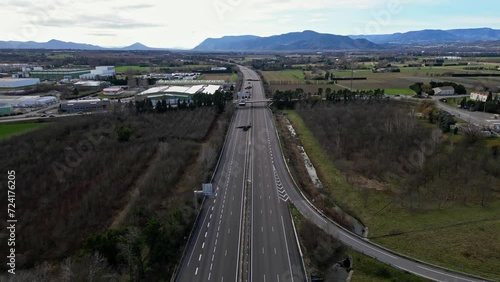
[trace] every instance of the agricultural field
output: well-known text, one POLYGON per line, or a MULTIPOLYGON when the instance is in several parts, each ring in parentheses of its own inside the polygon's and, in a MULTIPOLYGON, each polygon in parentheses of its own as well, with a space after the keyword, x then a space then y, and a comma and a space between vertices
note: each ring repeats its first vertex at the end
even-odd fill
MULTIPOLYGON (((475 172, 482 177, 471 178, 466 177, 471 183, 465 186, 456 183, 452 175, 463 175, 467 173, 454 171, 454 164, 464 159, 468 160, 466 166, 473 168, 478 159, 471 155, 473 151, 465 149, 460 145, 462 138, 443 137, 447 140, 430 158, 422 171, 416 171, 415 179, 407 182, 406 173, 398 172, 398 155, 407 156, 405 152, 415 146, 414 140, 425 140, 425 137, 413 137, 398 135, 396 145, 387 145, 393 142, 384 132, 384 142, 373 142, 371 135, 374 131, 382 134, 376 123, 382 124, 388 116, 396 117, 389 108, 375 110, 379 115, 376 120, 366 118, 370 109, 360 105, 357 110, 350 110, 340 106, 334 111, 331 106, 324 109, 316 105, 313 109, 302 108, 298 110, 285 112, 300 138, 300 144, 304 146, 315 167, 326 191, 306 190, 309 195, 319 194, 328 198, 330 194, 343 196, 333 198, 336 204, 369 227, 369 239, 399 252, 436 264, 456 270, 471 273, 493 279, 500 279, 500 273, 497 267, 500 263, 500 242, 497 235, 500 231, 500 195, 498 190, 490 187, 499 187, 500 179, 494 174, 475 172), (470 187, 483 187, 479 185, 484 185, 488 201, 482 205, 481 193, 471 193, 470 187), (408 195, 400 189, 408 185, 421 185, 418 194, 408 195), (335 137, 347 125, 349 134, 340 133, 340 140, 335 137), (342 127, 331 120, 338 120, 341 115, 343 123, 342 127), (350 153, 355 146, 363 147, 364 151, 355 149, 356 153, 350 153), (438 170, 430 169, 438 164, 442 167, 438 170), (426 178, 425 173, 434 174, 432 178, 426 178), (386 147, 375 149, 372 145, 386 147), (371 124, 366 128, 360 124, 371 124), (416 179, 425 180, 425 184, 416 179), (332 115, 338 117, 330 120, 332 115), (395 150, 402 150, 399 154, 395 150)), ((474 148, 492 163, 492 167, 500 167, 491 156, 491 147, 487 147, 479 142, 474 148)), ((289 156, 301 157, 293 153, 293 141, 285 139, 289 156)), ((319 205, 329 205, 321 196, 315 202, 319 205)), ((433 130, 429 125, 420 128, 421 133, 433 130)), ((299 175, 302 188, 307 186, 307 180, 299 175)), ((304 163, 299 160, 291 165, 296 166, 304 163)))
POLYGON ((23 134, 37 129, 43 127, 47 125, 47 123, 3 123, 1 124, 0 125, 0 140, 4 140, 10 138, 14 136, 23 134))
POLYGON ((284 81, 292 83, 303 83, 305 79, 304 75, 302 70, 284 70, 282 71, 263 71, 262 74, 267 82, 278 81, 284 81))
MULTIPOLYGON (((412 94, 408 87, 416 82, 421 82, 428 83, 432 81, 441 82, 448 81, 464 85, 468 91, 473 91, 477 88, 483 85, 495 86, 500 85, 500 77, 450 77, 449 72, 460 73, 491 73, 495 71, 467 71, 463 70, 463 66, 458 67, 454 66, 453 67, 401 68, 401 72, 397 73, 373 73, 370 69, 362 70, 354 70, 353 73, 349 70, 345 71, 330 71, 336 77, 350 78, 352 74, 355 77, 366 77, 366 80, 353 80, 352 84, 353 90, 377 89, 375 88, 387 89, 388 94, 410 95, 412 94), (404 91, 401 89, 408 89, 404 91)), ((320 76, 324 76, 325 71, 305 72, 298 70, 284 70, 282 71, 263 71, 262 74, 267 82, 271 84, 305 84, 305 74, 309 77, 320 76)), ((337 82, 340 87, 347 88, 351 88, 351 80, 338 80, 337 82)), ((313 83, 327 83, 327 81, 321 81, 309 80, 313 83)))

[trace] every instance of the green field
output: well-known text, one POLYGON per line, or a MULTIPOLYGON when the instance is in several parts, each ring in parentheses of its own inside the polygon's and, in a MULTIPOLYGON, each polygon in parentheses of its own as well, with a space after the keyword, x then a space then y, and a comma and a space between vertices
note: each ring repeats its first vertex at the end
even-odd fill
POLYGON ((456 270, 470 273, 494 279, 500 279, 500 241, 497 236, 500 232, 500 201, 496 201, 485 207, 463 205, 448 207, 444 209, 431 209, 411 214, 405 209, 393 203, 393 198, 380 193, 370 193, 366 204, 360 191, 350 186, 345 178, 328 156, 297 112, 293 111, 285 111, 299 136, 325 187, 331 190, 334 195, 343 195, 335 199, 337 204, 361 220, 369 229, 370 239, 391 249, 429 262, 456 270))
POLYGON ((304 82, 305 78, 302 70, 284 70, 282 71, 263 71, 262 74, 264 75, 264 79, 269 82, 276 81, 289 81, 295 83, 300 83, 304 82))
POLYGON ((407 95, 411 96, 416 94, 414 91, 408 88, 402 88, 400 89, 385 89, 385 94, 390 95, 407 95))
POLYGON ((13 136, 22 134, 36 129, 46 125, 43 123, 7 123, 5 124, 0 124, 0 140, 3 140, 9 138, 13 136))

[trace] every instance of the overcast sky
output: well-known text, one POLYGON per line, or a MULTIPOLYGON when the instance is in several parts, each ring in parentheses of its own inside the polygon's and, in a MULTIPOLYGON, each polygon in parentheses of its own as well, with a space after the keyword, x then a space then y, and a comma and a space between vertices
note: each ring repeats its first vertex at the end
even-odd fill
POLYGON ((220 37, 226 35, 241 35, 248 34, 266 36, 296 31, 311 30, 320 32, 345 35, 354 34, 374 34, 400 32, 423 29, 441 29, 483 27, 500 28, 500 1, 495 0, 310 0, 149 0, 143 4, 130 0, 44 0, 1 0, 2 4, 0 15, 3 23, 0 27, 0 40, 11 40, 44 42, 53 39, 106 46, 125 46, 139 42, 151 47, 177 47, 192 48, 208 37, 220 37))

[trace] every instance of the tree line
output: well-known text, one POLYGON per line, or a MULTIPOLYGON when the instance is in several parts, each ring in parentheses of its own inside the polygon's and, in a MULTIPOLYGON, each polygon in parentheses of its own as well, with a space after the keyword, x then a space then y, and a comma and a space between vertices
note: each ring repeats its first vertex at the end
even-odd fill
POLYGON ((272 98, 277 108, 281 109, 285 108, 289 108, 293 109, 297 103, 305 102, 308 103, 312 102, 315 103, 324 100, 330 103, 341 103, 339 102, 348 103, 362 100, 364 101, 369 100, 382 101, 385 96, 385 92, 383 89, 367 90, 360 90, 352 91, 348 89, 334 90, 330 88, 318 88, 318 91, 314 93, 306 92, 301 88, 297 88, 294 90, 284 90, 286 91, 276 90, 272 98))
POLYGON ((232 100, 234 94, 230 91, 222 91, 218 90, 213 94, 197 93, 193 95, 191 99, 174 99, 168 100, 164 99, 157 101, 154 105, 152 100, 148 98, 141 101, 135 101, 135 108, 137 113, 164 113, 173 110, 184 110, 188 109, 193 110, 200 107, 209 107, 213 106, 217 109, 218 113, 223 113, 225 109, 227 101, 232 100), (175 102, 171 104, 171 100, 175 100, 175 102))
POLYGON ((459 95, 463 95, 467 94, 467 92, 466 88, 462 84, 458 84, 453 82, 436 82, 432 81, 429 83, 418 82, 416 83, 411 85, 409 88, 419 95, 423 92, 424 92, 430 95, 434 95, 435 94, 433 89, 438 87, 451 86, 455 89, 455 94, 459 95))

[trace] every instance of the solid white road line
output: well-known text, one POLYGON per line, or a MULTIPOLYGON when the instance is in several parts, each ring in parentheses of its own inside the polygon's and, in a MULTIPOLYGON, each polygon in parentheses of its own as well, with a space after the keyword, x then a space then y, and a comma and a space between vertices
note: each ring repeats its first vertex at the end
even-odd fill
POLYGON ((287 252, 287 254, 289 265, 291 277, 291 282, 295 281, 294 280, 292 267, 291 266, 290 255, 289 251, 286 237, 284 221, 283 216, 281 216, 282 223, 283 229, 283 233, 285 240, 285 244, 287 252))
POLYGON ((416 265, 420 268, 436 273, 446 276, 452 277, 460 280, 474 282, 474 280, 472 280, 465 278, 457 276, 452 275, 447 273, 440 272, 429 268, 418 265, 416 265))

